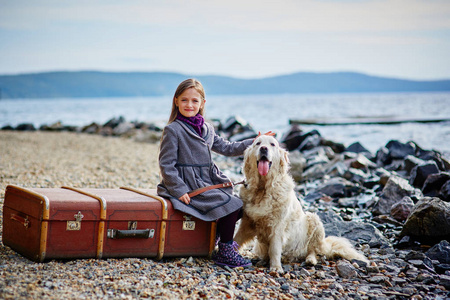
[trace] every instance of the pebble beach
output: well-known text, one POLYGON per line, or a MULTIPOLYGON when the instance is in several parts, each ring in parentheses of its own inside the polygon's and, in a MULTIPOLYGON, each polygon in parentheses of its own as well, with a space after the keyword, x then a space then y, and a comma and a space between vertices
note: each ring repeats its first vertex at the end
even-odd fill
MULTIPOLYGON (((270 272, 268 268, 256 266, 234 269, 219 267, 205 257, 185 257, 157 260, 152 258, 98 259, 83 259, 37 263, 29 260, 0 243, 0 299, 418 299, 447 299, 449 282, 443 283, 444 277, 440 278, 425 268, 418 251, 363 247, 358 248, 370 259, 370 265, 363 266, 343 260, 331 261, 321 261, 317 266, 308 266, 301 262, 288 263, 283 266, 284 274, 270 272)), ((159 181, 158 154, 158 144, 142 143, 121 137, 108 137, 70 132, 22 132, 0 131, 0 219, 2 215, 5 187, 10 184, 26 187, 60 187, 64 185, 81 188, 117 188, 123 186, 138 188, 155 188, 159 181)), ((251 259, 251 254, 247 249, 242 253, 251 259)))

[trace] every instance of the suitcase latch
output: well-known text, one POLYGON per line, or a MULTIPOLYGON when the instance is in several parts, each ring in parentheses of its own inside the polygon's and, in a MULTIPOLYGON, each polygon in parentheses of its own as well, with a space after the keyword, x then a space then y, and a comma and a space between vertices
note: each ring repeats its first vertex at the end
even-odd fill
POLYGON ((185 230, 191 230, 189 231, 195 230, 195 221, 192 221, 191 218, 193 217, 186 215, 182 217, 184 217, 185 221, 183 221, 183 224, 182 229, 185 230))
POLYGON ((83 215, 80 210, 78 213, 74 215, 75 221, 67 221, 66 231, 77 231, 81 230, 81 220, 83 219, 84 215, 83 215))

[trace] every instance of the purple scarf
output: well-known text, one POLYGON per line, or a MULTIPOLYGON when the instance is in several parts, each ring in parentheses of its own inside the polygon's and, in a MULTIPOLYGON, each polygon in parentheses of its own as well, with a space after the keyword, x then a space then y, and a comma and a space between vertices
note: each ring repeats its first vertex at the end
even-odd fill
POLYGON ((200 114, 195 115, 197 116, 186 118, 188 117, 184 117, 179 111, 176 118, 192 126, 196 132, 197 133, 198 133, 201 138, 202 136, 202 127, 204 123, 204 119, 202 115, 200 114))

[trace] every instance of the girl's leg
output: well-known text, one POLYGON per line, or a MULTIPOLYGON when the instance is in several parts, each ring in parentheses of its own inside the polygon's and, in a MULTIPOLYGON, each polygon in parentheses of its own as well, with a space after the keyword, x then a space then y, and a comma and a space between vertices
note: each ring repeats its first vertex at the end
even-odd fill
POLYGON ((232 241, 233 239, 235 228, 236 222, 240 219, 242 215, 242 210, 238 210, 230 214, 219 219, 217 223, 217 235, 220 239, 220 241, 224 243, 232 241))
POLYGON ((237 243, 233 241, 234 230, 236 222, 240 218, 241 214, 240 209, 218 220, 217 229, 217 234, 221 240, 218 244, 218 249, 217 254, 213 255, 213 259, 217 264, 232 267, 245 267, 251 265, 251 261, 242 257, 238 251, 238 247, 237 243))

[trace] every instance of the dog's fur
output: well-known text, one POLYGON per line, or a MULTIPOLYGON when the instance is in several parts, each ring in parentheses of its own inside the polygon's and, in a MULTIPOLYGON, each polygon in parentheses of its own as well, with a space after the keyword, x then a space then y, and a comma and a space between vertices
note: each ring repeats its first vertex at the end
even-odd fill
POLYGON ((356 259, 367 262, 365 256, 356 251, 347 239, 340 237, 330 236, 326 238, 323 225, 319 217, 315 214, 303 211, 301 204, 294 193, 294 181, 288 172, 289 168, 288 153, 280 147, 276 139, 271 136, 263 135, 256 138, 253 144, 245 150, 243 171, 246 178, 246 186, 240 189, 240 195, 244 204, 243 208, 244 212, 239 228, 235 236, 235 241, 242 246, 257 237, 254 249, 256 255, 265 263, 270 262, 270 270, 282 272, 281 257, 290 261, 305 259, 308 264, 317 265, 317 255, 323 255, 327 258, 341 257, 349 260, 356 259), (261 159, 269 162, 269 169, 267 175, 260 175, 258 164, 261 159))

